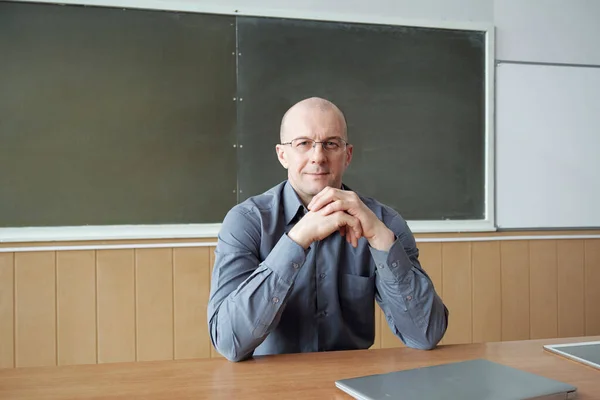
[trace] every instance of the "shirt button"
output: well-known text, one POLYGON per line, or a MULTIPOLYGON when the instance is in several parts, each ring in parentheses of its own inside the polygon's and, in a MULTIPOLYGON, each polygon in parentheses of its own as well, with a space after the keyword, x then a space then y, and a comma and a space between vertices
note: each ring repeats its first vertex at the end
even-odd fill
POLYGON ((326 275, 325 273, 321 273, 320 276, 321 279, 323 279, 327 276, 326 275))
POLYGON ((406 298, 407 301, 411 301, 412 300, 412 296, 410 295, 409 294, 406 298))
POLYGON ((279 298, 277 297, 273 297, 272 299, 273 303, 277 303, 279 302, 279 298))
POLYGON ((298 269, 299 268, 299 264, 297 263, 292 263, 292 265, 294 269, 298 269))
POLYGON ((392 264, 392 267, 396 267, 397 265, 396 261, 395 263, 394 261, 392 264))

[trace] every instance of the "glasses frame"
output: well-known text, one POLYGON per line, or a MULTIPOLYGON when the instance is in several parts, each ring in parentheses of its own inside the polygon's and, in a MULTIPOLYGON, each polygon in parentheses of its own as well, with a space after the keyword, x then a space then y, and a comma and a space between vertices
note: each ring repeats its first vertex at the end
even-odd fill
POLYGON ((321 145, 323 151, 328 152, 332 152, 332 150, 329 150, 325 148, 325 144, 333 139, 338 140, 342 142, 344 146, 339 148, 341 149, 340 150, 346 149, 351 144, 345 140, 339 137, 332 137, 328 138, 323 141, 318 141, 308 138, 302 137, 298 137, 300 138, 295 138, 288 142, 280 143, 280 145, 290 145, 295 151, 295 149, 292 145, 294 141, 299 140, 303 140, 310 141, 314 143, 311 147, 311 149, 315 149, 318 143, 319 144, 321 145))

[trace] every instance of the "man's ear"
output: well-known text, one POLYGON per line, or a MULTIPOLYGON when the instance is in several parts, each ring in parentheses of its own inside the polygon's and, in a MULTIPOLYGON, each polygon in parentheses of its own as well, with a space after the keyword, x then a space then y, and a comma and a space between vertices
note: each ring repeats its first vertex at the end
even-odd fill
POLYGON ((276 145, 276 151, 278 159, 282 166, 286 169, 287 169, 289 165, 286 158, 287 155, 286 155, 284 147, 281 145, 276 145))
POLYGON ((353 146, 351 145, 347 145, 346 148, 346 162, 345 164, 346 168, 348 167, 351 161, 353 153, 353 146))

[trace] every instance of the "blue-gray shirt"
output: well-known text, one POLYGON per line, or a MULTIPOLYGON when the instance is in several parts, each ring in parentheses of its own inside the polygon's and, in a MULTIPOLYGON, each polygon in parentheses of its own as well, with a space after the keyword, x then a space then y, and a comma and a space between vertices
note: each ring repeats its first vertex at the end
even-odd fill
POLYGON ((323 240, 314 242, 306 251, 286 235, 307 210, 290 184, 285 181, 262 194, 251 198, 231 209, 224 219, 218 239, 207 314, 211 340, 216 349, 229 360, 240 361, 255 355, 357 349, 367 349, 374 343, 375 315, 374 299, 378 302, 393 333, 408 346, 423 349, 434 348, 446 331, 448 311, 437 294, 429 277, 419 264, 416 243, 405 221, 396 211, 368 197, 358 196, 395 235, 396 239, 388 253, 371 248, 365 238, 361 238, 357 248, 352 247, 337 231, 323 240))

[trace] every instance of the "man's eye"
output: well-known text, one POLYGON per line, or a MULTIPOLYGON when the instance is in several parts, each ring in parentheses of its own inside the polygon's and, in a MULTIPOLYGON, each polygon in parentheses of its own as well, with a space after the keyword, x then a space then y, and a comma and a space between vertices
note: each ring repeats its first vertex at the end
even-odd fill
POLYGON ((327 143, 326 141, 326 146, 332 148, 338 147, 338 146, 337 142, 328 141, 327 143))
POLYGON ((301 147, 306 146, 310 143, 307 141, 300 141, 302 142, 298 142, 297 146, 301 147))

